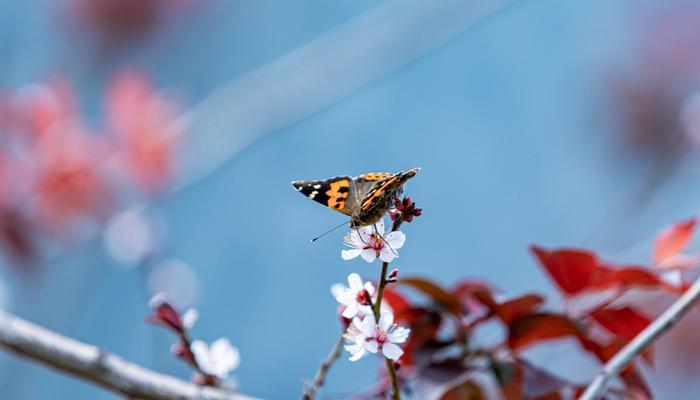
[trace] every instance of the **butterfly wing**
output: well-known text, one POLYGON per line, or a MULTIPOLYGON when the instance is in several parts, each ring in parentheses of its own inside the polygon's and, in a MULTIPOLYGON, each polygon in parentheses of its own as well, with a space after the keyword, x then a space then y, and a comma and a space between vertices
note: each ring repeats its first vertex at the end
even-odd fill
POLYGON ((340 176, 324 180, 311 180, 295 181, 291 183, 294 189, 311 199, 345 215, 352 216, 354 211, 358 205, 355 183, 351 177, 347 176, 340 176))
POLYGON ((414 176, 421 169, 415 168, 405 172, 400 172, 383 178, 374 183, 364 195, 360 204, 360 211, 367 214, 377 207, 383 209, 389 207, 394 197, 399 196, 405 182, 414 176))
MULTIPOLYGON (((375 184, 393 175, 394 174, 388 173, 366 173, 368 174, 359 175, 353 179, 355 183, 357 195, 358 200, 362 200, 375 184)), ((362 204, 358 204, 358 207, 362 204)))

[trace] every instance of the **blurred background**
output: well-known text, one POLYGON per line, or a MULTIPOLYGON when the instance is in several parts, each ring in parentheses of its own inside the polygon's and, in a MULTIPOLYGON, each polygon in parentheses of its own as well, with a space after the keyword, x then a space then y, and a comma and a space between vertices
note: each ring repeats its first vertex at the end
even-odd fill
MULTIPOLYGON (((481 277, 510 293, 536 291, 557 296, 526 250, 528 245, 589 247, 619 261, 648 262, 652 237, 665 224, 697 213, 700 195, 700 1, 542 1, 294 0, 46 0, 27 2, 0 0, 0 238, 4 255, 0 272, 1 307, 59 332, 95 344, 155 370, 188 379, 189 369, 169 354, 172 334, 144 322, 149 297, 165 291, 180 308, 196 307, 201 314, 193 335, 208 342, 225 335, 239 348, 243 362, 234 375, 243 393, 270 399, 296 398, 340 332, 329 287, 354 271, 375 278, 378 265, 340 259, 342 232, 338 231, 312 245, 308 240, 344 219, 296 194, 289 181, 423 167, 405 190, 424 210, 424 216, 403 229, 408 239, 396 264, 402 275, 419 274, 447 283, 463 277, 481 277)), ((0 355, 0 391, 5 399, 114 399, 112 394, 4 353, 0 355)), ((645 371, 658 398, 695 398, 700 364, 682 326, 659 344, 655 369, 645 371)), ((369 387, 377 374, 376 360, 365 359, 355 364, 341 360, 331 372, 323 398, 342 398, 369 387)), ((561 366, 584 375, 580 365, 561 366)), ((554 362, 554 353, 536 356, 554 362)))

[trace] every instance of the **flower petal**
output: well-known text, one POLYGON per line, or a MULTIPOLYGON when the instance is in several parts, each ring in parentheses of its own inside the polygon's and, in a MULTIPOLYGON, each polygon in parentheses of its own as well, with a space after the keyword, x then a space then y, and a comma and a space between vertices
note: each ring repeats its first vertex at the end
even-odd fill
POLYGON ((377 353, 379 349, 379 346, 377 341, 375 340, 365 341, 364 346, 365 350, 371 353, 377 353))
POLYGON ((200 340, 195 340, 191 343, 190 348, 197 362, 201 368, 207 368, 210 364, 209 350, 209 346, 204 342, 200 340))
POLYGON ((367 337, 374 337, 376 332, 376 324, 373 316, 367 316, 362 319, 358 326, 356 325, 362 334, 367 337))
POLYGON ((362 345, 348 345, 344 348, 351 353, 351 357, 348 359, 351 361, 356 361, 363 357, 366 353, 366 351, 362 345))
POLYGON ((353 303, 348 305, 342 313, 342 316, 346 318, 350 319, 354 317, 358 314, 359 309, 357 303, 353 303))
POLYGON ((366 262, 371 263, 377 258, 376 253, 376 251, 372 249, 364 249, 363 251, 362 249, 360 254, 361 256, 366 262))
POLYGON ((346 260, 350 260, 355 258, 360 255, 363 250, 359 249, 347 249, 341 251, 341 255, 342 259, 346 260))
POLYGON ((199 315, 198 311, 193 308, 189 308, 182 316, 182 322, 183 326, 187 329, 191 329, 195 324, 198 319, 199 315))
POLYGON ((410 333, 410 329, 405 328, 400 326, 396 326, 393 330, 392 329, 388 336, 389 340, 393 343, 404 343, 407 339, 410 333))
POLYGON ((386 262, 388 263, 393 261, 394 259, 398 257, 395 250, 392 250, 392 249, 385 246, 380 252, 380 253, 379 257, 381 261, 386 262))
POLYGON ((386 312, 382 313, 381 313, 379 321, 379 326, 383 331, 388 332, 389 330, 392 326, 394 322, 394 317, 393 313, 386 312))
POLYGON ((359 245, 356 247, 364 247, 366 244, 371 243, 372 238, 372 234, 375 232, 371 226, 362 226, 364 227, 360 227, 356 228, 356 230, 358 235, 358 239, 359 245))
POLYGON ((337 301, 342 303, 340 299, 342 297, 343 297, 347 289, 343 284, 337 283, 332 285, 330 290, 332 295, 337 301))
POLYGON ((358 292, 363 289, 363 283, 361 277, 356 273, 351 273, 347 278, 349 285, 350 290, 354 293, 358 292))
POLYGON ((385 231, 385 226, 383 218, 382 218, 374 224, 374 226, 376 229, 376 230, 380 236, 383 236, 385 231))
POLYGON ((400 248, 404 245, 406 238, 405 234, 400 231, 395 231, 388 234, 385 239, 389 246, 395 250, 400 248))
POLYGON ((374 294, 375 289, 373 284, 370 282, 365 282, 364 287, 365 290, 367 290, 368 294, 371 296, 375 295, 374 294))
POLYGON ((398 345, 388 342, 383 345, 382 352, 385 357, 392 360, 397 360, 402 356, 404 352, 403 351, 398 345))

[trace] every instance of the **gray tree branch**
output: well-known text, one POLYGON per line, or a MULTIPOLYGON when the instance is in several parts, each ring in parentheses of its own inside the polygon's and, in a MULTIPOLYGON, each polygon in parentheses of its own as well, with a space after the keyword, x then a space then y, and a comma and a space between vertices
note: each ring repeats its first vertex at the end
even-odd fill
POLYGON ((74 340, 0 310, 0 346, 22 356, 78 378, 88 381, 131 399, 176 400, 255 400, 249 397, 218 388, 204 387, 153 371, 127 361, 95 346, 74 340))
POLYGON ((616 354, 601 370, 578 400, 599 400, 605 395, 608 384, 620 374, 625 367, 635 359, 651 344, 673 326, 700 301, 700 279, 698 279, 679 299, 616 354))

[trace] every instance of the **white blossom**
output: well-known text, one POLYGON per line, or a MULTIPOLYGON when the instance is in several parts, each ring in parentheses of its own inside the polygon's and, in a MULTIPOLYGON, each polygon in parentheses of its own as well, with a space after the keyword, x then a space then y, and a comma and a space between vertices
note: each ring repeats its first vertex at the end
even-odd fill
POLYGON ((200 340, 194 340, 191 345, 191 349, 197 363, 202 372, 216 377, 222 380, 226 379, 229 373, 240 365, 240 354, 237 348, 231 345, 227 338, 221 338, 213 342, 211 346, 200 340))
POLYGON ((376 353, 380 351, 387 358, 393 360, 397 360, 403 355, 403 351, 398 344, 406 342, 411 330, 394 324, 394 317, 392 313, 388 312, 384 312, 380 314, 379 324, 375 323, 375 319, 373 315, 368 315, 363 318, 358 317, 354 318, 352 324, 349 326, 345 336, 349 343, 344 348, 351 353, 350 361, 354 361, 358 360, 368 353, 376 353))
POLYGON ((334 284, 331 288, 331 293, 341 305, 346 306, 342 314, 343 317, 351 319, 359 314, 364 315, 371 313, 371 304, 375 289, 371 282, 367 282, 363 283, 361 277, 356 273, 352 273, 347 277, 349 288, 341 284, 334 284))
POLYGON ((392 231, 384 237, 385 229, 383 220, 380 220, 372 226, 366 226, 354 228, 345 236, 343 240, 345 245, 352 248, 343 250, 342 249, 341 256, 344 260, 349 260, 361 256, 366 262, 371 263, 377 258, 384 262, 391 262, 394 258, 398 257, 397 250, 403 246, 405 242, 405 234, 399 231, 392 231))

